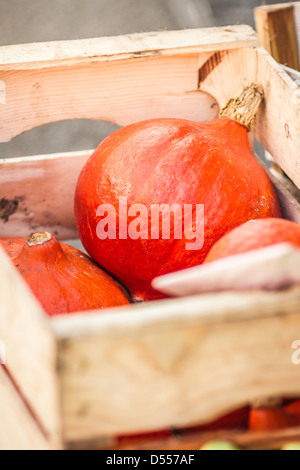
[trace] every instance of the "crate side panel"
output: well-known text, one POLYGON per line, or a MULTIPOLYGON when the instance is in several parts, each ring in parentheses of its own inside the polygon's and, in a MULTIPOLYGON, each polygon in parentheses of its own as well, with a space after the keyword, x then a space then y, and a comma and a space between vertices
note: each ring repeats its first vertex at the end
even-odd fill
POLYGON ((0 199, 1 203, 0 216, 0 229, 1 237, 14 237, 18 236, 27 238, 34 232, 47 231, 54 234, 60 239, 70 239, 78 237, 74 216, 74 197, 77 180, 81 170, 92 152, 91 151, 69 153, 27 158, 8 159, 0 162, 0 199))
POLYGON ((130 316, 123 310, 114 317, 97 317, 88 325, 88 319, 80 332, 80 318, 76 318, 77 326, 64 319, 64 335, 56 322, 56 333, 59 337, 64 429, 64 439, 68 442, 79 440, 90 440, 116 435, 163 429, 170 426, 181 427, 208 422, 259 397, 300 395, 299 368, 292 363, 292 343, 300 337, 299 301, 299 289, 294 293, 266 294, 224 294, 217 296, 163 302, 147 307, 137 307, 130 316))
POLYGON ((47 440, 33 419, 3 370, 0 365, 0 389, 1 411, 0 442, 0 450, 50 450, 50 446, 47 440))
POLYGON ((56 373, 56 343, 48 322, 42 309, 29 290, 27 286, 4 252, 0 248, 0 338, 2 347, 5 351, 5 364, 17 386, 41 422, 45 431, 53 442, 58 442, 60 438, 60 425, 58 396, 58 387, 56 373))
MULTIPOLYGON (((179 117, 199 121, 211 120, 218 115, 218 109, 213 98, 198 91, 199 54, 191 54, 179 56, 147 58, 136 60, 123 60, 106 63, 94 63, 86 65, 68 66, 48 69, 6 71, 0 72, 0 79, 6 85, 6 104, 0 104, 0 142, 7 142, 21 133, 41 125, 67 119, 95 119, 114 123, 121 126, 145 119, 160 117, 179 117)), ((203 61, 207 60, 208 55, 204 54, 203 61)))
POLYGON ((286 4, 265 5, 255 9, 255 15, 256 25, 261 44, 276 60, 278 62, 297 70, 299 69, 298 39, 295 18, 295 9, 293 3, 284 3, 286 4))

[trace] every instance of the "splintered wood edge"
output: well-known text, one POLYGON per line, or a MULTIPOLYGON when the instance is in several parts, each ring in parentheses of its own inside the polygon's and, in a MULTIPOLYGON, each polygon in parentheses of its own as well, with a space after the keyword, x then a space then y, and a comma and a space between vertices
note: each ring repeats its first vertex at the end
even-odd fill
POLYGON ((259 44, 257 35, 251 27, 246 25, 236 25, 238 26, 218 27, 177 31, 167 31, 130 34, 121 36, 67 41, 58 41, 43 43, 37 43, 0 47, 0 70, 15 68, 35 68, 56 65, 113 60, 125 58, 162 55, 181 53, 217 50, 240 47, 253 47, 259 44))

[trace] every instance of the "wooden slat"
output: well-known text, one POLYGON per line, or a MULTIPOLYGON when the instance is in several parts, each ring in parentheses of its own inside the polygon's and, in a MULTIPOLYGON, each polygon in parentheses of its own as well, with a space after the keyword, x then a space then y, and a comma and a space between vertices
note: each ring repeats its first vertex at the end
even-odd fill
POLYGON ((152 282, 153 287, 157 290, 172 297, 181 296, 198 295, 210 292, 233 291, 249 291, 257 289, 268 290, 279 290, 296 284, 300 284, 300 250, 288 244, 280 244, 237 255, 228 257, 209 263, 157 277, 152 282))
POLYGON ((262 46, 274 57, 276 61, 299 71, 299 60, 298 41, 295 18, 295 11, 293 3, 288 4, 283 4, 264 6, 259 7, 255 9, 255 13, 256 25, 262 46))
POLYGON ((60 428, 58 394, 56 372, 56 346, 54 337, 49 327, 48 320, 37 302, 29 290, 21 277, 1 248, 0 251, 0 340, 5 343, 6 353, 6 366, 12 378, 40 422, 52 445, 57 446, 60 439, 60 428))
POLYGON ((79 315, 72 318, 63 317, 52 320, 52 324, 59 342, 59 371, 62 390, 62 406, 64 425, 64 438, 66 442, 89 440, 123 434, 163 429, 170 426, 180 427, 207 422, 256 399, 274 396, 300 396, 299 368, 292 364, 292 344, 300 335, 300 289, 279 293, 227 294, 180 299, 146 304, 108 312, 104 315, 79 315))
POLYGON ((0 399, 1 403, 0 412, 0 450, 50 450, 50 446, 47 440, 28 411, 21 399, 6 375, 3 368, 0 367, 0 399))
MULTIPOLYGON (((164 56, 137 59, 74 65, 43 69, 8 71, 0 72, 0 79, 6 83, 6 105, 0 105, 0 142, 6 142, 23 132, 41 125, 66 119, 93 119, 112 122, 118 125, 125 125, 137 121, 157 117, 180 117, 200 121, 211 119, 218 115, 218 107, 212 97, 197 91, 199 60, 199 54, 185 54, 181 56, 164 56)), ((207 53, 203 53, 202 60, 207 60, 207 53)))
POLYGON ((43 43, 34 43, 21 45, 0 47, 0 70, 11 70, 48 67, 79 64, 81 63, 90 64, 95 62, 154 56, 196 53, 215 50, 221 50, 239 47, 252 47, 258 45, 258 39, 251 27, 244 25, 240 25, 223 28, 215 28, 194 29, 178 31, 167 31, 131 34, 120 36, 67 41, 58 41, 43 43))
POLYGON ((257 117, 255 132, 255 136, 297 186, 300 187, 299 151, 300 147, 300 89, 294 81, 282 70, 280 66, 262 47, 253 49, 249 48, 222 52, 214 54, 200 70, 199 75, 199 85, 201 90, 211 93, 217 100, 220 106, 224 106, 231 97, 236 96, 237 91, 253 82, 261 85, 264 90, 265 98, 257 117))
POLYGON ((27 237, 32 233, 46 230, 62 239, 78 238, 73 209, 75 188, 80 171, 93 151, 89 151, 22 158, 10 159, 0 161, 0 231, 1 237, 13 237, 18 236, 27 237))

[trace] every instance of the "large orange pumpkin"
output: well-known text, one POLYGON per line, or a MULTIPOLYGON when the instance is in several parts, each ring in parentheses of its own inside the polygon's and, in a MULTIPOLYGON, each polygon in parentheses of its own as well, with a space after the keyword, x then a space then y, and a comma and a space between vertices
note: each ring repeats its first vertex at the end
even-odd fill
POLYGON ((115 280, 91 261, 88 257, 78 250, 64 243, 59 243, 55 236, 45 232, 33 235, 29 240, 22 238, 0 239, 0 244, 6 251, 49 316, 124 305, 130 303, 124 291, 115 280))
POLYGON ((87 162, 78 180, 75 199, 75 214, 81 241, 91 257, 125 284, 137 299, 152 299, 161 296, 151 289, 151 282, 154 277, 202 263, 212 245, 227 232, 250 219, 281 216, 280 208, 271 183, 266 173, 253 156, 250 149, 246 128, 225 116, 212 122, 198 123, 185 120, 166 118, 149 120, 130 125, 116 131, 102 142, 87 162), (187 249, 192 233, 203 221, 195 218, 186 229, 182 239, 175 239, 173 225, 169 239, 153 239, 150 235, 151 204, 179 204, 184 210, 184 204, 192 204, 195 217, 196 205, 204 205, 204 242, 200 249, 187 249), (133 215, 126 222, 124 212, 119 213, 120 197, 126 198, 128 207, 135 203, 143 204, 149 215, 148 223, 149 233, 148 239, 126 237, 119 230, 120 224, 128 228, 134 220, 133 215), (113 205, 116 212, 116 232, 111 238, 99 239, 97 228, 102 218, 98 209, 103 204, 113 205))

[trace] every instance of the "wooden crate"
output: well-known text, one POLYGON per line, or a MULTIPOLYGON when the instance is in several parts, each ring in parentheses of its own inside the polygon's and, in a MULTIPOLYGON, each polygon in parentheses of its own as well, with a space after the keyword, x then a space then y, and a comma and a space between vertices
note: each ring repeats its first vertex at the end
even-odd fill
MULTIPOLYGON (((116 435, 151 432, 171 426, 182 427, 204 423, 246 404, 279 396, 300 396, 299 366, 292 364, 292 343, 300 338, 300 286, 281 292, 227 293, 147 303, 98 313, 60 317, 49 321, 6 255, 0 250, 0 340, 5 343, 7 351, 6 366, 0 369, 1 412, 1 429, 10 429, 10 434, 0 433, 0 448, 92 448, 116 448, 116 435), (13 432, 21 426, 25 433, 13 432)), ((256 82, 264 87, 265 99, 253 134, 272 155, 285 172, 300 188, 300 88, 259 45, 257 36, 249 26, 128 35, 120 37, 2 47, 0 51, 0 142, 5 142, 36 126, 65 119, 92 118, 124 125, 143 119, 157 117, 180 117, 201 121, 217 117, 219 108, 243 86, 256 82)), ((92 151, 4 160, 0 161, 0 236, 26 236, 33 231, 48 230, 62 239, 78 237, 73 212, 73 195, 78 174, 92 151)), ((296 196, 297 188, 287 181, 277 181, 272 175, 286 218, 300 221, 300 206, 296 196)), ((197 448, 203 438, 198 436, 196 441, 146 444, 162 448, 197 448)), ((242 441, 245 447, 266 445, 266 436, 247 435, 242 441)), ((267 440, 270 447, 286 436, 278 433, 267 440)), ((300 430, 292 430, 287 435, 300 438, 300 430)))
POLYGON ((261 44, 277 61, 296 70, 300 70, 300 2, 292 2, 282 4, 266 5, 255 8, 255 21, 261 44))

